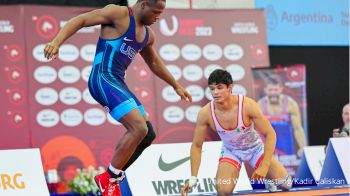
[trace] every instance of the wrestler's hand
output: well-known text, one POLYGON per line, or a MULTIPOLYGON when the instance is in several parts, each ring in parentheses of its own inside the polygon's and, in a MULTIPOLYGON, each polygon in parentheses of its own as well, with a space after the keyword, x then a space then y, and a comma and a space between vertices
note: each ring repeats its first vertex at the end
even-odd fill
POLYGON ((189 183, 186 183, 184 187, 182 188, 181 192, 181 196, 188 196, 188 193, 192 187, 190 187, 189 183))
POLYGON ((178 87, 174 89, 179 96, 180 96, 182 100, 184 100, 188 102, 192 102, 192 96, 181 86, 178 87))
POLYGON ((58 57, 59 51, 59 44, 55 43, 57 42, 52 41, 52 42, 47 43, 44 49, 44 54, 45 58, 49 59, 48 60, 52 59, 56 59, 58 57))
POLYGON ((299 150, 297 152, 297 156, 300 158, 301 157, 303 152, 303 148, 299 148, 299 150))
POLYGON ((181 196, 188 196, 188 193, 192 188, 194 185, 195 187, 198 182, 198 178, 195 176, 191 176, 191 178, 189 180, 182 189, 181 192, 181 196))
POLYGON ((256 169, 252 175, 252 180, 262 180, 266 177, 269 167, 265 166, 261 164, 260 165, 257 169, 256 169))

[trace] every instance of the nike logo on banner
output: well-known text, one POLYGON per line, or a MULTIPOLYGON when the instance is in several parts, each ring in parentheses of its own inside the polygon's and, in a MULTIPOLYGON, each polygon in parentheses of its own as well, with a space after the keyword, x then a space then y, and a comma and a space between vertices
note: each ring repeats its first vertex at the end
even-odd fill
POLYGON ((123 40, 126 41, 134 41, 130 39, 129 39, 126 37, 124 37, 123 40))
POLYGON ((99 179, 99 187, 101 191, 101 193, 104 193, 105 192, 105 188, 104 190, 101 184, 99 179))
POLYGON ((162 158, 162 154, 159 159, 158 164, 159 168, 163 171, 169 171, 179 166, 184 163, 190 159, 190 156, 184 158, 176 161, 174 162, 169 163, 165 163, 162 158))

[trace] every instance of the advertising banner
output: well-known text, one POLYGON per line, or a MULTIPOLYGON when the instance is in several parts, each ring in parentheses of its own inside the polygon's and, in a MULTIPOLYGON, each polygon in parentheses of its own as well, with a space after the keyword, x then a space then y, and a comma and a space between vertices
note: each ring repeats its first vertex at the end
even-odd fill
POLYGON ((316 182, 320 180, 321 173, 325 159, 326 153, 325 155, 326 146, 323 145, 319 146, 308 146, 304 147, 303 154, 301 160, 301 162, 296 175, 296 179, 304 180, 308 180, 311 182, 307 185, 311 185, 316 184, 316 182))
POLYGON ((112 119, 106 112, 92 97, 88 89, 88 79, 92 68, 100 26, 95 26, 82 29, 64 43, 60 48, 58 60, 48 61, 43 54, 44 45, 51 40, 69 19, 79 14, 94 9, 92 8, 58 7, 48 6, 25 6, 24 16, 26 33, 26 51, 29 87, 29 106, 30 124, 33 146, 41 148, 44 169, 57 169, 62 180, 71 178, 76 174, 71 170, 91 166, 108 166, 115 148, 116 143, 126 130, 117 122, 112 119))
POLYGON ((270 0, 255 0, 256 8, 263 8, 265 11, 268 36, 268 45, 297 46, 303 45, 306 46, 349 46, 349 0, 339 0, 335 1, 329 0, 310 0, 306 1, 302 0, 286 0, 282 1, 270 0))
MULTIPOLYGON (((157 104, 157 120, 158 134, 157 143, 183 142, 192 142, 194 127, 199 109, 212 99, 207 83, 207 79, 212 71, 218 68, 225 69, 231 73, 234 83, 233 94, 253 95, 252 82, 252 75, 251 68, 269 67, 269 61, 264 20, 263 10, 167 10, 161 18, 158 26, 154 30, 157 36, 157 40, 155 44, 158 49, 159 55, 166 64, 170 71, 180 83, 189 91, 193 99, 193 103, 187 103, 180 101, 180 97, 176 94, 172 87, 160 80, 156 78, 155 91, 155 100, 157 104), (223 22, 218 22, 219 18, 223 22)), ((209 132, 206 139, 210 141, 219 139, 216 132, 209 132)))
POLYGON ((0 150, 0 158, 1 162, 0 173, 0 195, 3 196, 50 196, 48 189, 45 179, 39 149, 22 149, 20 150, 0 150))
POLYGON ((349 166, 350 158, 350 154, 348 150, 350 147, 350 137, 340 137, 338 138, 331 138, 328 143, 324 165, 321 172, 319 186, 326 186, 332 184, 340 185, 341 184, 350 184, 350 164, 349 166))
POLYGON ((0 95, 1 99, 0 106, 0 134, 0 149, 17 148, 27 148, 31 147, 29 127, 28 104, 28 90, 27 81, 28 77, 27 72, 25 48, 23 17, 19 14, 13 14, 23 12, 23 7, 19 6, 0 6, 0 11, 1 15, 0 20, 0 87, 0 95))
MULTIPOLYGON (((191 143, 178 143, 176 144, 156 144, 149 147, 142 155, 126 172, 130 188, 132 191, 133 195, 177 195, 181 194, 181 190, 187 180, 191 177, 190 154, 191 143)), ((218 165, 222 142, 214 142, 206 142, 203 144, 202 151, 201 165, 199 170, 198 177, 199 181, 197 186, 193 188, 191 193, 202 195, 212 193, 216 193, 215 182, 215 178, 218 165)), ((244 166, 244 164, 242 164, 238 181, 234 191, 248 190, 252 190, 251 184, 244 166)), ((233 182, 225 182, 229 184, 233 182)))
POLYGON ((277 139, 275 152, 278 159, 287 169, 290 175, 295 176, 299 164, 303 149, 307 144, 307 132, 306 89, 305 65, 295 65, 293 66, 277 69, 259 69, 253 70, 255 93, 255 97, 264 115, 270 122, 276 133, 277 139))
MULTIPOLYGON (((87 82, 92 68, 100 26, 95 26, 81 29, 61 46, 58 59, 50 61, 44 58, 43 51, 45 44, 51 40, 70 18, 93 9, 89 8, 42 6, 20 5, 22 6, 5 6, 0 8, 4 17, 0 19, 0 37, 3 51, 0 55, 5 60, 0 62, 3 69, 1 81, 3 97, 8 97, 8 102, 2 103, 0 124, 3 126, 0 146, 23 147, 36 147, 41 149, 44 170, 57 169, 62 180, 71 179, 75 174, 73 169, 91 166, 108 166, 117 143, 126 131, 120 123, 111 118, 106 109, 100 106, 90 95, 87 82), (12 83, 11 76, 18 80, 12 83), (4 123, 8 120, 16 124, 4 123)), ((212 99, 207 86, 207 78, 216 67, 228 70, 232 75, 235 83, 234 94, 253 95, 251 68, 267 67, 269 63, 263 10, 219 10, 214 11, 192 10, 170 10, 165 11, 160 21, 152 26, 156 36, 154 48, 158 51, 160 57, 174 76, 193 96, 193 103, 181 102, 171 87, 159 79, 152 73, 139 54, 126 72, 126 84, 142 103, 157 134, 156 143, 175 143, 192 141, 194 127, 199 108, 212 99), (221 23, 217 23, 217 18, 228 19, 221 23)), ((208 132, 207 141, 218 140, 216 132, 208 132)))

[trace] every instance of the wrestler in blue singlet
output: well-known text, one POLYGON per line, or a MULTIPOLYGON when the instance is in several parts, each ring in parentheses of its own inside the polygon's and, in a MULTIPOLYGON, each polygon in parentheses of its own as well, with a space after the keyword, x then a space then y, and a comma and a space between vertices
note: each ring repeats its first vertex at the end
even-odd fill
POLYGON ((128 29, 126 33, 120 37, 115 39, 104 39, 100 37, 98 41, 93 66, 89 80, 88 86, 92 97, 108 110, 114 119, 118 120, 133 109, 138 108, 143 116, 146 114, 144 109, 140 102, 132 92, 128 88, 124 80, 126 70, 135 57, 137 53, 145 47, 148 41, 149 35, 148 29, 145 25, 146 35, 142 43, 137 42, 135 30, 136 29, 134 17, 130 8, 129 9, 129 15, 130 21, 128 29))
POLYGON ((270 122, 276 133, 277 140, 276 145, 276 150, 278 150, 285 154, 290 155, 295 154, 294 149, 294 144, 293 127, 291 122, 291 118, 287 111, 288 103, 288 97, 286 96, 281 95, 282 97, 282 109, 280 113, 278 114, 274 114, 269 111, 267 106, 268 102, 267 97, 264 97, 261 103, 262 109, 262 111, 264 115, 270 122))

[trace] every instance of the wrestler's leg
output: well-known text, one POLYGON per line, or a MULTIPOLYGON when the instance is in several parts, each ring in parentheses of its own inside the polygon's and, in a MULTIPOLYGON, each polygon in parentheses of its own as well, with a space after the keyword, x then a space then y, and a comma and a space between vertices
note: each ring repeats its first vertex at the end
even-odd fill
POLYGON ((139 110, 138 109, 134 109, 119 119, 119 122, 121 122, 127 130, 127 131, 117 144, 111 163, 114 168, 121 169, 124 167, 129 160, 132 155, 135 151, 136 148, 144 138, 147 134, 148 130, 147 125, 139 110))
POLYGON ((232 193, 235 187, 237 180, 239 176, 239 168, 241 167, 238 167, 227 161, 220 161, 217 172, 216 177, 216 187, 218 196, 223 196, 232 195, 232 193))
POLYGON ((287 171, 281 163, 274 157, 273 156, 270 163, 270 167, 266 177, 269 180, 271 180, 267 182, 270 183, 272 182, 276 187, 286 191, 292 188, 292 180, 290 176, 288 175, 287 171))
MULTIPOLYGON (((273 156, 271 159, 270 163, 270 167, 266 176, 265 186, 267 190, 273 192, 280 188, 283 190, 288 190, 290 189, 292 184, 292 180, 291 178, 282 164, 273 156)), ((249 161, 250 166, 254 168, 258 168, 262 161, 264 156, 264 145, 260 145, 255 147, 251 153, 254 155, 252 157, 249 161)))
POLYGON ((146 121, 147 126, 148 130, 147 134, 137 147, 132 155, 129 160, 123 168, 124 172, 132 163, 134 163, 137 159, 142 153, 145 149, 151 145, 153 140, 155 139, 156 135, 152 125, 150 121, 146 121))
POLYGON ((147 125, 147 134, 139 144, 136 148, 134 152, 128 161, 124 166, 122 170, 124 170, 124 171, 132 164, 133 164, 142 153, 145 149, 151 145, 156 136, 155 129, 154 131, 153 127, 146 114, 146 112, 144 108, 141 103, 135 95, 128 89, 128 91, 130 95, 135 101, 139 110, 145 121, 147 125))
MULTIPOLYGON (((222 145, 220 158, 219 160, 219 164, 216 176, 216 187, 218 195, 221 196, 231 195, 233 191, 238 180, 240 168, 241 168, 241 162, 239 158, 229 149, 222 145)), ((240 152, 235 152, 238 153, 240 152)))

